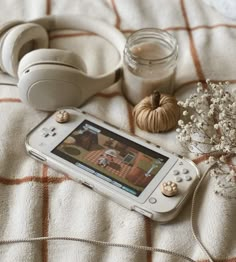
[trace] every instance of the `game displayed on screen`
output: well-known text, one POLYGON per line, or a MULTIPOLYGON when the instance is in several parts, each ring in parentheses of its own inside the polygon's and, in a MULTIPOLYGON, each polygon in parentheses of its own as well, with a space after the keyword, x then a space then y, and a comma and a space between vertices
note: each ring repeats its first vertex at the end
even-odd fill
POLYGON ((51 152, 92 174, 97 177, 135 196, 139 196, 168 160, 168 157, 162 155, 125 138, 87 120, 84 120, 73 132, 51 152))

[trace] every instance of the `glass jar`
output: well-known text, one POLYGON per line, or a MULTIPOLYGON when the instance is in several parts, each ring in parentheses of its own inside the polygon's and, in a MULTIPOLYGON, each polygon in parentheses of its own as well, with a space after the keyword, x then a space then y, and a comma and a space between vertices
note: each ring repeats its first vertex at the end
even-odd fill
POLYGON ((174 90, 175 76, 177 63, 178 49, 177 41, 172 35, 165 31, 154 28, 146 28, 137 31, 130 35, 127 40, 124 51, 124 77, 123 90, 124 94, 131 103, 135 105, 145 97, 150 95, 156 89, 161 93, 169 94, 172 95, 174 90))

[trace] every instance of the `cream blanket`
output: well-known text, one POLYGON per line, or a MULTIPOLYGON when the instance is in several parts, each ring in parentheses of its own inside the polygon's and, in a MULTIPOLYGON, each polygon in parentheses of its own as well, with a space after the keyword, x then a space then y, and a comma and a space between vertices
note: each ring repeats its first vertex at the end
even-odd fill
MULTIPOLYGON (((16 81, 1 73, 0 78, 0 223, 0 238, 5 239, 44 236, 70 236, 122 243, 153 246, 179 252, 189 256, 198 261, 208 261, 191 235, 190 222, 190 201, 174 221, 165 225, 161 225, 126 209, 95 193, 51 169, 33 160, 26 155, 24 144, 25 137, 28 131, 47 115, 46 113, 36 112, 19 101, 17 87, 10 84, 16 81)), ((236 22, 225 18, 200 0, 145 0, 88 0, 84 1, 16 0, 6 1, 0 0, 0 23, 12 19, 33 19, 46 14, 82 14, 101 19, 115 26, 127 35, 134 30, 146 27, 156 27, 167 30, 177 38, 179 45, 179 55, 176 86, 176 97, 182 99, 195 89, 198 81, 208 78, 218 81, 229 80, 235 89, 236 77, 236 22)), ((54 262, 71 261, 94 262, 141 262, 184 261, 175 257, 158 253, 152 253, 119 248, 100 247, 88 244, 65 241, 44 242, 38 243, 28 243, 0 245, 0 261, 6 262, 33 261, 54 262)), ((224 200, 213 193, 212 179, 208 178, 200 189, 197 206, 197 224, 202 241, 214 258, 218 261, 236 261, 236 200, 224 200)), ((86 111, 115 125, 120 126, 161 146, 170 151, 181 152, 175 138, 175 132, 151 135, 138 129, 135 125, 132 116, 132 106, 127 103, 119 88, 113 86, 88 101, 82 108, 86 111)), ((91 74, 100 74, 109 70, 118 61, 118 55, 112 46, 99 37, 88 35, 83 36, 73 31, 50 32, 50 47, 69 49, 79 53, 84 59, 91 74)), ((200 164, 201 171, 205 169, 204 164, 200 164)))

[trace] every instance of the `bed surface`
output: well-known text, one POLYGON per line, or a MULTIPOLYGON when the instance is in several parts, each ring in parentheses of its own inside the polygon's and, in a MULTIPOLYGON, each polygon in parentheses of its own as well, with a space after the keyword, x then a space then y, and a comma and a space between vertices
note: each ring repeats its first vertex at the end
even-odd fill
MULTIPOLYGON (((191 201, 189 201, 177 218, 167 225, 161 225, 126 209, 95 193, 48 167, 35 161, 27 156, 24 145, 25 137, 29 130, 46 117, 48 113, 35 111, 22 103, 19 98, 15 79, 0 72, 0 223, 0 239, 21 238, 44 236, 71 236, 127 244, 146 245, 166 249, 185 254, 200 262, 208 261, 191 235, 190 218, 191 201)), ((91 16, 103 20, 119 29, 127 36, 135 30, 146 27, 157 27, 166 30, 175 36, 179 44, 179 57, 177 69, 175 94, 178 99, 183 99, 196 89, 196 83, 208 78, 214 81, 230 81, 234 90, 236 86, 236 21, 226 18, 200 0, 149 0, 145 1, 137 0, 57 1, 43 0, 33 1, 14 0, 8 1, 0 0, 0 22, 16 19, 30 20, 47 14, 70 14, 91 16)), ((118 248, 100 247, 93 245, 68 241, 43 242, 0 245, 0 261, 8 262, 13 261, 46 261, 121 262, 141 262, 184 261, 175 257, 162 254, 118 248)), ((197 225, 202 241, 214 258, 218 261, 231 262, 236 261, 236 200, 227 200, 214 194, 212 178, 206 178, 198 194, 197 211, 197 225)), ((187 155, 181 149, 175 138, 175 131, 159 134, 151 134, 140 130, 135 124, 132 115, 132 107, 123 96, 120 86, 114 85, 93 97, 81 108, 95 116, 155 143, 168 150, 187 155)), ((66 31, 50 31, 50 47, 74 50, 84 58, 90 74, 96 75, 106 72, 118 62, 118 54, 110 44, 100 37, 70 30, 66 31)), ((202 172, 207 168, 199 158, 196 162, 202 172)))

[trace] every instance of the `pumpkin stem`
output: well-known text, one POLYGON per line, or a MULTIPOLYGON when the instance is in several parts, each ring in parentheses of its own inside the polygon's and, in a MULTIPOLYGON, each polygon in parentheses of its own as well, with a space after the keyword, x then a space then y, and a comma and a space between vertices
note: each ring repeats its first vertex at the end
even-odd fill
POLYGON ((154 90, 154 91, 151 96, 151 105, 152 109, 157 109, 155 108, 159 107, 160 103, 160 98, 161 96, 158 90, 154 90))

